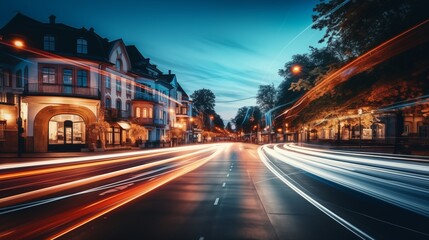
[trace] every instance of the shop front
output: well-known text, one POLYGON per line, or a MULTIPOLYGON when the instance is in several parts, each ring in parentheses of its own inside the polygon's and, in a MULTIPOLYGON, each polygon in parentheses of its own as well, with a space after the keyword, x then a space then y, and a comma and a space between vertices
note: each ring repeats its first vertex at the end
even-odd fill
POLYGON ((86 125, 82 117, 78 115, 72 114, 59 114, 61 115, 56 115, 49 120, 49 128, 48 151, 79 151, 80 149, 85 147, 86 139, 86 125))

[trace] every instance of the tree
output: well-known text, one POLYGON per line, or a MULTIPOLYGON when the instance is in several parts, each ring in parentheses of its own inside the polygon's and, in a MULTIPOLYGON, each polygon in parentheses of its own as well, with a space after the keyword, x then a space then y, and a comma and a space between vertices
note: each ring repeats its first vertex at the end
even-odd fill
POLYGON ((204 111, 206 112, 211 110, 214 111, 215 101, 215 96, 213 92, 211 90, 202 88, 204 89, 195 90, 190 96, 192 98, 193 102, 194 109, 199 113, 204 111))
POLYGON ((259 108, 264 112, 266 112, 271 109, 274 108, 276 99, 276 90, 273 83, 270 85, 260 85, 259 88, 257 95, 257 104, 259 104, 259 108))
POLYGON ((253 106, 249 107, 243 107, 238 110, 236 115, 232 120, 236 127, 236 131, 241 131, 248 132, 252 131, 253 127, 259 124, 260 124, 262 115, 260 109, 256 106, 253 106))
POLYGON ((406 1, 394 0, 349 1, 339 0, 329 0, 318 3, 314 9, 313 22, 315 23, 311 28, 322 30, 326 29, 326 33, 320 42, 327 42, 329 47, 334 44, 341 48, 343 54, 353 57, 357 56, 373 48, 384 41, 393 37, 403 31, 423 21, 427 18, 427 2, 423 0, 410 0, 406 1))

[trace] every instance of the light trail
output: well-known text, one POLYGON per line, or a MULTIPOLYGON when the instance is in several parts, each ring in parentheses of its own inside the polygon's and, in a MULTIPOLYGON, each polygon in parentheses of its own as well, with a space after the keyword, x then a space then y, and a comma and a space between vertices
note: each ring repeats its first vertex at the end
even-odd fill
MULTIPOLYGON (((24 211, 29 208, 69 199, 69 202, 76 198, 83 200, 82 205, 73 204, 76 206, 60 210, 53 215, 44 216, 40 215, 38 221, 14 224, 10 226, 10 229, 1 229, 0 235, 12 239, 25 239, 38 237, 53 239, 60 237, 89 222, 130 202, 159 187, 170 181, 199 167, 231 148, 232 144, 210 144, 206 145, 194 152, 182 154, 155 162, 127 168, 112 172, 75 181, 60 185, 55 193, 76 187, 75 184, 81 185, 94 183, 109 179, 114 180, 95 187, 93 186, 87 189, 74 192, 68 192, 64 195, 60 196, 51 197, 33 202, 28 202, 29 199, 25 199, 26 202, 17 206, 12 206, 0 209, 4 211, 9 210, 13 212, 20 211, 24 211), (94 196, 95 192, 107 191, 109 189, 115 189, 105 194, 95 194, 96 198, 92 197, 86 200, 85 194, 90 194, 94 196), (143 171, 150 167, 158 167, 149 171, 143 171), (123 179, 113 179, 118 176, 123 176, 123 179)), ((4 217, 12 212, 7 213, 3 212, 4 217)), ((53 190, 58 186, 51 186, 55 188, 53 190)))
POLYGON ((277 167, 273 164, 271 162, 266 156, 264 152, 267 147, 258 147, 258 154, 261 160, 268 169, 284 183, 294 191, 321 211, 328 216, 362 239, 375 239, 370 236, 358 228, 339 216, 306 193, 303 187, 301 186, 291 178, 284 173, 277 167))
POLYGON ((44 188, 10 196, 6 197, 0 199, 0 207, 16 204, 57 192, 93 183, 99 181, 129 173, 139 171, 164 164, 179 160, 184 158, 189 157, 213 150, 219 146, 215 145, 210 147, 197 151, 167 159, 162 160, 128 168, 99 175, 60 184, 44 188))
MULTIPOLYGON (((131 84, 131 86, 136 86, 145 90, 152 91, 157 94, 167 99, 180 105, 182 105, 182 103, 171 97, 155 89, 149 87, 143 84, 127 79, 120 75, 100 69, 95 66, 88 64, 82 63, 87 59, 81 59, 81 61, 68 58, 49 52, 24 46, 18 48, 19 49, 53 60, 57 62, 61 62, 70 65, 76 66, 97 74, 110 77, 110 74, 114 75, 114 78, 117 79, 119 78, 121 82, 125 82, 125 84, 131 84)), ((16 47, 14 44, 0 40, 0 43, 15 49, 16 47)))
POLYGON ((81 157, 64 158, 32 162, 14 163, 0 164, 0 170, 14 169, 39 166, 61 164, 66 164, 79 162, 100 160, 105 159, 125 157, 138 155, 141 156, 148 154, 163 153, 172 153, 184 151, 189 151, 201 149, 208 147, 204 145, 196 145, 192 146, 187 146, 170 148, 158 149, 146 150, 118 153, 98 155, 89 156, 81 157))
POLYGON ((284 149, 274 146, 274 148, 264 147, 263 152, 274 158, 287 164, 305 171, 327 180, 395 205, 400 207, 427 217, 429 216, 429 167, 425 164, 421 164, 409 161, 411 158, 407 158, 408 162, 392 161, 392 156, 385 157, 378 155, 339 152, 335 151, 311 149, 299 147, 292 145, 286 145, 284 149))
POLYGON ((313 100, 316 99, 332 89, 336 86, 346 81, 351 77, 363 72, 396 55, 421 44, 429 41, 429 35, 427 35, 429 24, 429 19, 401 33, 358 57, 354 60, 324 78, 316 85, 311 89, 299 100, 290 108, 284 111, 282 115, 287 114, 296 115, 313 100))

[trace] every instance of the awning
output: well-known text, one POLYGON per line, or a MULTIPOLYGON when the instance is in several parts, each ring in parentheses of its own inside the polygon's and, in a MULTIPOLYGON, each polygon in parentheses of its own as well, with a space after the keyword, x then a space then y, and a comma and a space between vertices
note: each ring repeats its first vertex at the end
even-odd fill
POLYGON ((131 128, 131 124, 128 122, 124 121, 120 121, 116 123, 118 123, 118 124, 122 129, 127 130, 131 128))

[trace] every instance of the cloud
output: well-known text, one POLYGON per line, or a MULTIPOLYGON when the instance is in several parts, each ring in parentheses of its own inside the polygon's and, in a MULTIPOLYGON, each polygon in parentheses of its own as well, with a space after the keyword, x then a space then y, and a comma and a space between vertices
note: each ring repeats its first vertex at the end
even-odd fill
POLYGON ((229 49, 250 54, 257 55, 261 55, 261 53, 238 42, 230 39, 222 38, 211 38, 207 37, 202 40, 202 43, 206 44, 215 48, 218 48, 229 49))

